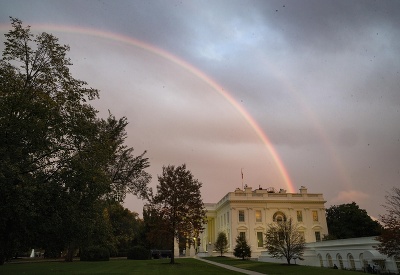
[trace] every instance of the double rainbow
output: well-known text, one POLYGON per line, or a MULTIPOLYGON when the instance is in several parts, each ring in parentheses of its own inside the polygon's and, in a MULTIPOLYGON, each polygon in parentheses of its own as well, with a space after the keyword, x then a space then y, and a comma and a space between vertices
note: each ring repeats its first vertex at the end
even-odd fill
MULTIPOLYGON (((182 59, 162 49, 155 46, 128 36, 116 33, 109 32, 91 28, 60 25, 52 25, 36 24, 30 28, 34 31, 52 31, 87 35, 115 41, 143 49, 156 55, 166 59, 178 65, 191 73, 209 85, 214 90, 224 97, 243 117, 251 127, 262 142, 273 159, 276 166, 289 193, 290 192, 294 192, 295 188, 287 170, 273 145, 268 137, 256 121, 240 103, 225 89, 210 77, 200 70, 182 59)), ((0 28, 1 32, 7 32, 11 26, 7 25, 1 25, 0 28)))

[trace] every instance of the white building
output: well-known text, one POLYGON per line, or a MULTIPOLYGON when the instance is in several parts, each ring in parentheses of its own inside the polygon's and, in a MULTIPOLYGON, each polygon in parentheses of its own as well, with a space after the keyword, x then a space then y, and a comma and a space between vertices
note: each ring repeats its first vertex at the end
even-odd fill
POLYGON ((212 251, 215 242, 219 232, 225 232, 228 239, 228 250, 227 255, 233 252, 236 242, 236 238, 239 234, 245 236, 252 250, 252 258, 258 258, 265 249, 263 245, 264 241, 264 235, 269 224, 275 221, 291 218, 299 224, 302 233, 307 243, 312 242, 321 241, 324 235, 328 233, 325 212, 325 201, 322 194, 308 193, 306 188, 302 186, 299 193, 288 193, 284 190, 276 191, 272 188, 264 189, 260 188, 255 190, 246 186, 244 190, 237 188, 234 192, 230 192, 223 197, 218 203, 211 203, 205 204, 207 212, 207 223, 204 231, 200 237, 202 246, 199 251, 212 251))
MULTIPOLYGON (((335 264, 340 269, 367 271, 368 267, 373 268, 380 273, 393 273, 397 274, 400 266, 400 261, 396 262, 394 258, 390 258, 379 253, 375 248, 379 243, 376 239, 376 237, 363 237, 359 238, 344 239, 336 240, 332 240, 315 243, 308 243, 304 254, 305 261, 299 264, 332 268, 335 264)), ((263 260, 263 256, 261 256, 259 260, 263 260)))
MULTIPOLYGON (((328 234, 325 212, 325 201, 322 194, 308 193, 306 188, 302 186, 299 193, 288 193, 284 190, 276 191, 272 188, 264 189, 260 188, 253 191, 251 187, 246 187, 242 190, 238 188, 233 192, 229 192, 217 203, 211 203, 205 204, 207 212, 207 223, 203 232, 200 236, 201 240, 201 246, 199 250, 202 256, 213 252, 214 244, 219 232, 225 232, 228 239, 228 251, 225 255, 232 256, 236 241, 236 237, 241 234, 245 236, 251 248, 252 258, 256 258, 260 261, 286 263, 286 259, 276 259, 271 257, 263 246, 265 234, 268 224, 281 220, 291 218, 299 224, 299 229, 303 232, 306 243, 306 247, 304 255, 304 261, 297 260, 297 264, 331 268, 335 265, 340 269, 367 271, 368 266, 382 273, 399 273, 400 267, 400 262, 379 253, 375 248, 379 242, 373 237, 368 237, 325 241, 321 241, 324 235, 328 234)), ((188 255, 195 255, 193 251, 188 255)))

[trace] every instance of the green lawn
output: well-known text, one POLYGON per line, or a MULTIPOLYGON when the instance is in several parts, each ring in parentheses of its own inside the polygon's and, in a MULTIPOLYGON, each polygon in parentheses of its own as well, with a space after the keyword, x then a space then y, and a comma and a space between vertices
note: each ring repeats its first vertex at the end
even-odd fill
POLYGON ((245 261, 238 259, 226 257, 208 257, 203 259, 205 259, 233 266, 258 272, 269 275, 280 274, 296 275, 300 274, 309 275, 317 275, 324 274, 332 275, 336 274, 351 275, 360 275, 360 272, 354 271, 315 267, 296 265, 289 265, 291 266, 281 264, 252 261, 247 260, 245 261))
MULTIPOLYGON (((44 274, 121 274, 145 274, 154 275, 158 274, 162 275, 177 274, 193 275, 202 274, 234 275, 239 273, 225 269, 191 258, 178 258, 175 265, 169 265, 169 259, 140 261, 133 260, 119 259, 102 262, 81 262, 77 260, 71 263, 59 262, 49 262, 45 261, 37 262, 13 263, 7 263, 0 267, 0 274, 44 274)), ((244 261, 237 259, 226 257, 209 257, 204 259, 234 266, 240 268, 251 270, 270 275, 278 274, 299 275, 341 274, 346 275, 359 274, 361 273, 352 271, 294 265, 289 266, 280 264, 251 261, 244 261)))
POLYGON ((188 275, 207 274, 236 275, 241 273, 230 271, 195 259, 187 258, 175 260, 177 264, 173 265, 168 264, 170 259, 140 261, 123 259, 117 260, 113 260, 102 262, 81 262, 78 260, 72 263, 58 262, 45 262, 23 263, 7 263, 0 267, 0 274, 8 274, 12 275, 27 274, 39 274, 43 275, 50 274, 132 274, 145 274, 154 275, 158 274, 162 275, 177 274, 188 275))

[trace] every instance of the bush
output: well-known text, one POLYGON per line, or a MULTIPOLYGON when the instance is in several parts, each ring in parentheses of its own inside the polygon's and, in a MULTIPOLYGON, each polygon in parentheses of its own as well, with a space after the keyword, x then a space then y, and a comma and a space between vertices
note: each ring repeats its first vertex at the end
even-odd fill
POLYGON ((109 261, 110 257, 110 254, 108 248, 100 246, 92 246, 81 250, 80 256, 80 260, 83 261, 109 261))
POLYGON ((127 257, 127 259, 134 260, 145 260, 150 259, 150 251, 147 249, 141 246, 136 246, 128 250, 127 257))

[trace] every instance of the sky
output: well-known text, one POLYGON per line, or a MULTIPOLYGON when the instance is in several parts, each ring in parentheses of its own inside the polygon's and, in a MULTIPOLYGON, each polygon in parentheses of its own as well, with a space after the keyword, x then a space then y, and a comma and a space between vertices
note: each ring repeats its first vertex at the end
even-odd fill
MULTIPOLYGON (((384 213, 385 196, 400 183, 400 1, 341 0, 337 1, 238 1, 234 0, 206 1, 194 0, 126 1, 0 0, 0 51, 4 48, 4 34, 11 28, 9 16, 18 18, 35 33, 46 31, 58 37, 61 44, 68 44, 71 48, 69 55, 73 64, 71 71, 74 77, 88 82, 89 86, 100 90, 100 99, 91 103, 99 110, 99 116, 106 117, 109 109, 116 117, 126 116, 129 122, 127 144, 135 149, 136 155, 145 151, 151 165, 147 170, 152 176, 151 187, 155 188, 163 166, 184 164, 202 184, 201 192, 204 202, 217 202, 228 193, 246 184, 254 188, 274 188, 296 193, 301 186, 307 187, 309 193, 323 193, 327 206, 355 202, 375 218, 384 213)), ((125 207, 141 214, 144 202, 131 195, 125 201, 125 207)))

